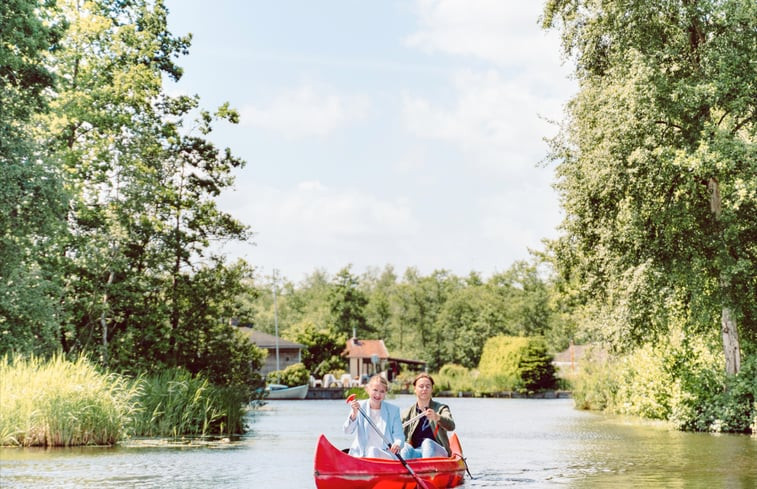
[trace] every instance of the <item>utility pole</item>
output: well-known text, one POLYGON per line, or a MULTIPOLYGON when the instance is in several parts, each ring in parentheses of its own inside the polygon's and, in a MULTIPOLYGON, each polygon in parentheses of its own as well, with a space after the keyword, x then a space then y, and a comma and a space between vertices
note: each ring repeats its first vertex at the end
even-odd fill
POLYGON ((275 268, 273 271, 273 291, 274 313, 275 339, 276 363, 276 367, 277 373, 280 369, 279 356, 279 342, 278 323, 277 300, 277 271, 275 268))

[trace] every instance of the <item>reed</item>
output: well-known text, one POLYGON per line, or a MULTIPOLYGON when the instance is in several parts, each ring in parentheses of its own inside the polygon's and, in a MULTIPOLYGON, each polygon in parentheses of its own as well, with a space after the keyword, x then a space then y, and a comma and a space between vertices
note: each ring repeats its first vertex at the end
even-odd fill
POLYGON ((53 446, 110 445, 132 436, 153 437, 215 436, 240 434, 245 431, 244 420, 250 396, 249 389, 242 387, 221 387, 213 385, 204 376, 195 376, 182 369, 170 369, 155 375, 144 375, 132 378, 112 373, 103 373, 83 356, 73 362, 58 354, 49 359, 4 356, 0 361, 0 446, 53 446))
POLYGON ((111 445, 126 436, 132 412, 132 398, 135 392, 121 376, 99 372, 83 355, 72 363, 59 354, 45 360, 35 357, 24 358, 4 356, 0 363, 0 445, 39 446, 111 445))
POLYGON ((245 389, 215 386, 202 376, 194 376, 185 370, 176 368, 167 370, 159 374, 140 377, 135 383, 135 388, 138 393, 137 400, 140 407, 135 413, 133 425, 134 436, 153 437, 208 436, 238 434, 244 431, 244 419, 247 396, 245 389))

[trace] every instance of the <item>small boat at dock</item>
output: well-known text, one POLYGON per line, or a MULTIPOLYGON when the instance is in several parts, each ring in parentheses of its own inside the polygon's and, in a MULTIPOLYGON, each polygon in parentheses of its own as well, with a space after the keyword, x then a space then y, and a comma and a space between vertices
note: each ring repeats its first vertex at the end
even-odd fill
POLYGON ((265 398, 271 400, 305 399, 307 395, 309 386, 307 384, 291 387, 280 384, 268 384, 265 389, 265 398))

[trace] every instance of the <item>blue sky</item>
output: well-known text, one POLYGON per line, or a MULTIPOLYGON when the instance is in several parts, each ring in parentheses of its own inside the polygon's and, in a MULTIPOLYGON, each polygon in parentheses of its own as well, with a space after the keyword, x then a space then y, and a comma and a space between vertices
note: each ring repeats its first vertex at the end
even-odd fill
POLYGON ((508 269, 515 260, 529 259, 528 248, 542 249, 541 239, 554 237, 561 217, 557 195, 551 187, 554 167, 539 165, 548 151, 543 139, 557 130, 544 119, 560 120, 565 102, 576 91, 567 66, 562 64, 556 32, 545 33, 537 24, 542 2, 457 0, 356 1, 168 0, 170 30, 175 34, 194 34, 190 54, 178 61, 186 71, 180 83, 167 85, 168 92, 198 94, 204 107, 212 108, 227 101, 241 113, 240 125, 219 125, 210 138, 248 162, 237 175, 235 190, 224 193, 219 206, 253 228, 253 242, 225 246, 230 257, 244 257, 264 276, 276 269, 287 278, 297 282, 318 268, 333 274, 350 264, 354 274, 390 265, 400 274, 412 266, 425 275, 441 268, 462 276, 474 270, 485 276, 508 269))

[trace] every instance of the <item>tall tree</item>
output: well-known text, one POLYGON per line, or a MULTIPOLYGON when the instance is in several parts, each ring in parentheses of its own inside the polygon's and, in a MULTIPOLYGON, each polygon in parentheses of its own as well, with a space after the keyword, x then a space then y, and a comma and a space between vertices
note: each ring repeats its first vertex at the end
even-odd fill
POLYGON ((65 25, 57 19, 48 17, 40 0, 8 0, 0 3, 0 354, 10 352, 46 354, 59 347, 59 308, 60 284, 56 249, 65 229, 61 224, 66 213, 65 200, 60 175, 55 164, 30 137, 32 130, 30 123, 34 116, 46 110, 46 91, 54 87, 54 77, 50 71, 47 56, 56 46, 65 25))
POLYGON ((212 127, 220 121, 236 122, 239 116, 225 104, 213 113, 200 108, 198 96, 168 96, 163 86, 165 79, 178 79, 183 72, 174 60, 187 52, 191 36, 174 36, 167 28, 167 10, 161 0, 60 0, 60 11, 70 24, 53 68, 61 81, 51 105, 51 114, 40 121, 51 150, 61 161, 72 198, 68 222, 72 237, 67 246, 67 327, 64 346, 68 351, 100 351, 104 362, 118 368, 158 369, 179 364, 191 369, 210 368, 206 360, 242 362, 237 370, 242 371, 251 352, 228 356, 226 360, 207 354, 207 345, 213 343, 219 352, 248 348, 229 329, 228 319, 236 314, 225 306, 237 300, 222 290, 238 290, 230 285, 232 279, 247 280, 244 265, 228 267, 210 252, 213 242, 248 238, 248 228, 217 208, 215 198, 233 183, 233 172, 245 164, 228 150, 220 150, 207 139, 212 127))
POLYGON ((370 327, 378 333, 379 338, 386 342, 390 335, 392 328, 393 306, 393 296, 397 283, 397 277, 392 266, 387 266, 379 273, 377 270, 372 273, 367 273, 362 276, 362 283, 368 300, 365 310, 366 320, 370 327))
POLYGON ((543 26, 560 28, 565 52, 575 61, 580 90, 570 103, 562 132, 552 143, 552 159, 557 162, 558 186, 566 216, 562 224, 563 236, 552 244, 563 278, 579 291, 590 317, 604 326, 605 337, 623 345, 644 340, 678 323, 692 333, 708 331, 719 320, 727 373, 738 373, 740 362, 739 327, 745 338, 755 339, 757 330, 757 134, 757 4, 752 0, 640 0, 548 0, 544 11, 543 26))
POLYGON ((368 301, 366 296, 358 286, 358 278, 351 273, 349 265, 338 272, 333 281, 329 296, 329 302, 331 313, 331 318, 335 331, 351 336, 356 335, 363 338, 372 335, 375 331, 369 327, 365 315, 365 309, 368 301))

